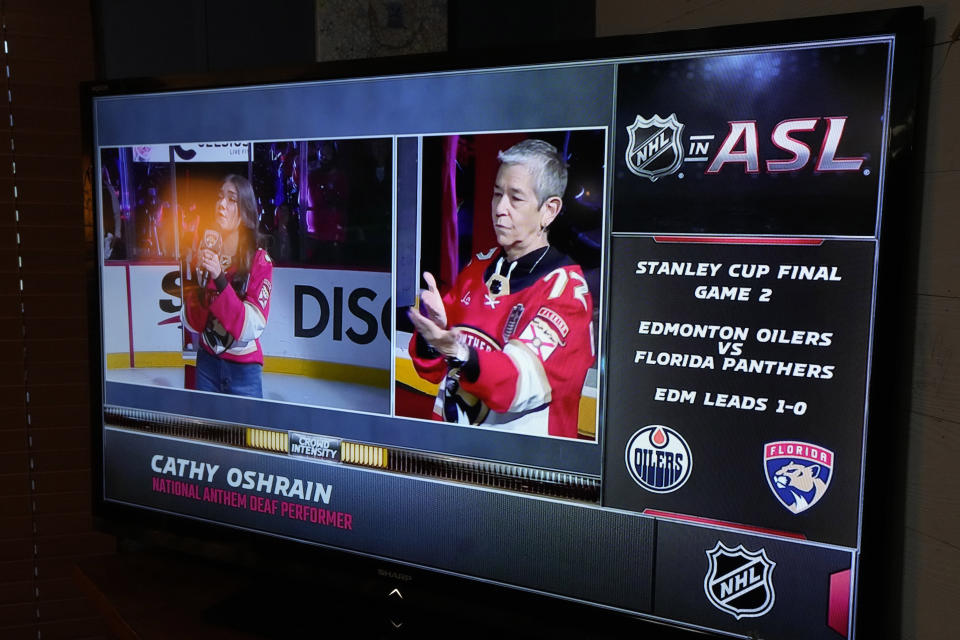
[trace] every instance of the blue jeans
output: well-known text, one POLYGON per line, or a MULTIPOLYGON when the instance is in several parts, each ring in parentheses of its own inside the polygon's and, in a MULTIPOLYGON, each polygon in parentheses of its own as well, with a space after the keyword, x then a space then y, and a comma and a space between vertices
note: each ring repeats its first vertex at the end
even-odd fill
POLYGON ((262 398, 262 365, 255 363, 237 363, 222 359, 209 353, 201 347, 197 355, 196 368, 196 389, 202 391, 210 391, 235 395, 262 398))

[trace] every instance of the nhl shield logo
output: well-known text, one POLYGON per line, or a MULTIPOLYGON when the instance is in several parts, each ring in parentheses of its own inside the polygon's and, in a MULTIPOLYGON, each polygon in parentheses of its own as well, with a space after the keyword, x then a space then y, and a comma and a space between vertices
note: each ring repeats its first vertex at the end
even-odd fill
POLYGON ((769 487, 781 505, 794 514, 798 514, 817 504, 827 491, 833 475, 834 461, 834 453, 826 448, 810 443, 795 441, 780 441, 764 444, 764 469, 769 487))
POLYGON ((645 119, 638 114, 633 124, 627 127, 629 138, 625 158, 628 169, 636 175, 650 179, 653 183, 660 177, 674 173, 678 170, 683 161, 683 152, 681 137, 684 125, 677 121, 676 114, 672 113, 666 119, 656 115, 651 119, 645 119))
POLYGON ((742 544, 733 549, 727 547, 719 540, 712 550, 706 551, 708 562, 708 569, 704 581, 704 590, 709 601, 717 608, 739 619, 749 617, 758 617, 767 613, 774 606, 775 596, 772 575, 776 563, 768 558, 763 547, 756 552, 747 551, 742 544))

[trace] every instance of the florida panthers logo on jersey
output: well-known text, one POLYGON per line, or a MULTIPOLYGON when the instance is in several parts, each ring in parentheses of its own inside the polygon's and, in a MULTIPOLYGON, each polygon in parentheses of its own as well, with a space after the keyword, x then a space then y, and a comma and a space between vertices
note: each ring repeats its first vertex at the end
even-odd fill
POLYGON ((764 464, 767 481, 771 490, 782 506, 794 514, 798 514, 808 509, 820 501, 827 491, 833 475, 834 455, 832 451, 818 445, 795 441, 779 441, 764 444, 764 464))
POLYGON ((538 356, 541 361, 546 361, 557 347, 562 344, 556 331, 552 326, 541 318, 535 317, 525 328, 520 335, 519 340, 528 347, 538 356))
POLYGON ((775 596, 772 575, 776 563, 769 559, 763 548, 750 552, 742 545, 732 548, 727 547, 719 540, 712 549, 706 552, 708 560, 708 568, 704 581, 704 591, 711 604, 721 610, 732 615, 738 620, 745 617, 758 617, 767 613, 774 606, 775 596))
POLYGON ((534 352, 540 360, 545 362, 557 347, 566 346, 564 341, 569 331, 568 325, 560 314, 547 307, 541 307, 536 315, 520 334, 519 340, 534 352))
POLYGON ((675 112, 666 118, 655 115, 650 120, 637 115, 633 124, 627 127, 629 137, 625 158, 628 169, 636 175, 646 178, 654 182, 659 178, 677 172, 683 161, 683 151, 681 137, 684 125, 677 120, 675 112))

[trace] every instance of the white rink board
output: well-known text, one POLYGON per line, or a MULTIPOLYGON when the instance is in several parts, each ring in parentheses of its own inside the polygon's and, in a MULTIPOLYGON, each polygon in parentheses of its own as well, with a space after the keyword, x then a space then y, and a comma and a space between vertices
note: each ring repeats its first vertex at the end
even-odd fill
POLYGON ((127 298, 126 293, 126 276, 124 267, 108 266, 103 269, 103 337, 104 353, 118 353, 129 352, 130 345, 127 298))
POLYGON ((162 282, 165 275, 179 271, 175 265, 130 265, 131 309, 133 347, 135 352, 160 352, 181 350, 182 340, 178 311, 165 312, 161 307, 162 303, 167 309, 178 309, 180 305, 176 296, 163 291, 162 282))
POLYGON ((382 327, 381 318, 385 305, 389 322, 391 277, 389 273, 379 272, 312 269, 275 268, 272 300, 267 328, 260 341, 267 355, 346 364, 390 370, 390 355, 389 327, 382 327), (320 331, 315 337, 295 336, 298 325, 300 329, 320 331), (296 318, 296 301, 298 286, 301 303, 301 317, 296 318))
MULTIPOLYGON (((389 327, 383 326, 383 317, 390 318, 391 274, 383 272, 274 267, 272 297, 267 327, 261 338, 265 356, 344 364, 386 370, 390 369, 389 327), (301 300, 299 317, 297 311, 297 298, 301 300)), ((107 264, 103 270, 104 344, 108 354, 129 352, 128 334, 133 333, 133 351, 181 353, 183 344, 179 310, 181 306, 178 289, 172 293, 163 290, 163 280, 166 275, 169 289, 173 272, 179 276, 176 265, 107 264), (130 275, 130 311, 127 306, 126 268, 130 275)))

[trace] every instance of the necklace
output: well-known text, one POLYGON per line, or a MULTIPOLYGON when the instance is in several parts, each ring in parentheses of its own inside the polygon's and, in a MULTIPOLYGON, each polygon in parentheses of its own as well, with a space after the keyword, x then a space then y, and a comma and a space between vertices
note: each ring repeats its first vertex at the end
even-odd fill
POLYGON ((529 271, 531 274, 535 270, 540 261, 541 261, 549 251, 550 247, 549 245, 545 247, 543 252, 537 259, 531 267, 529 271))

